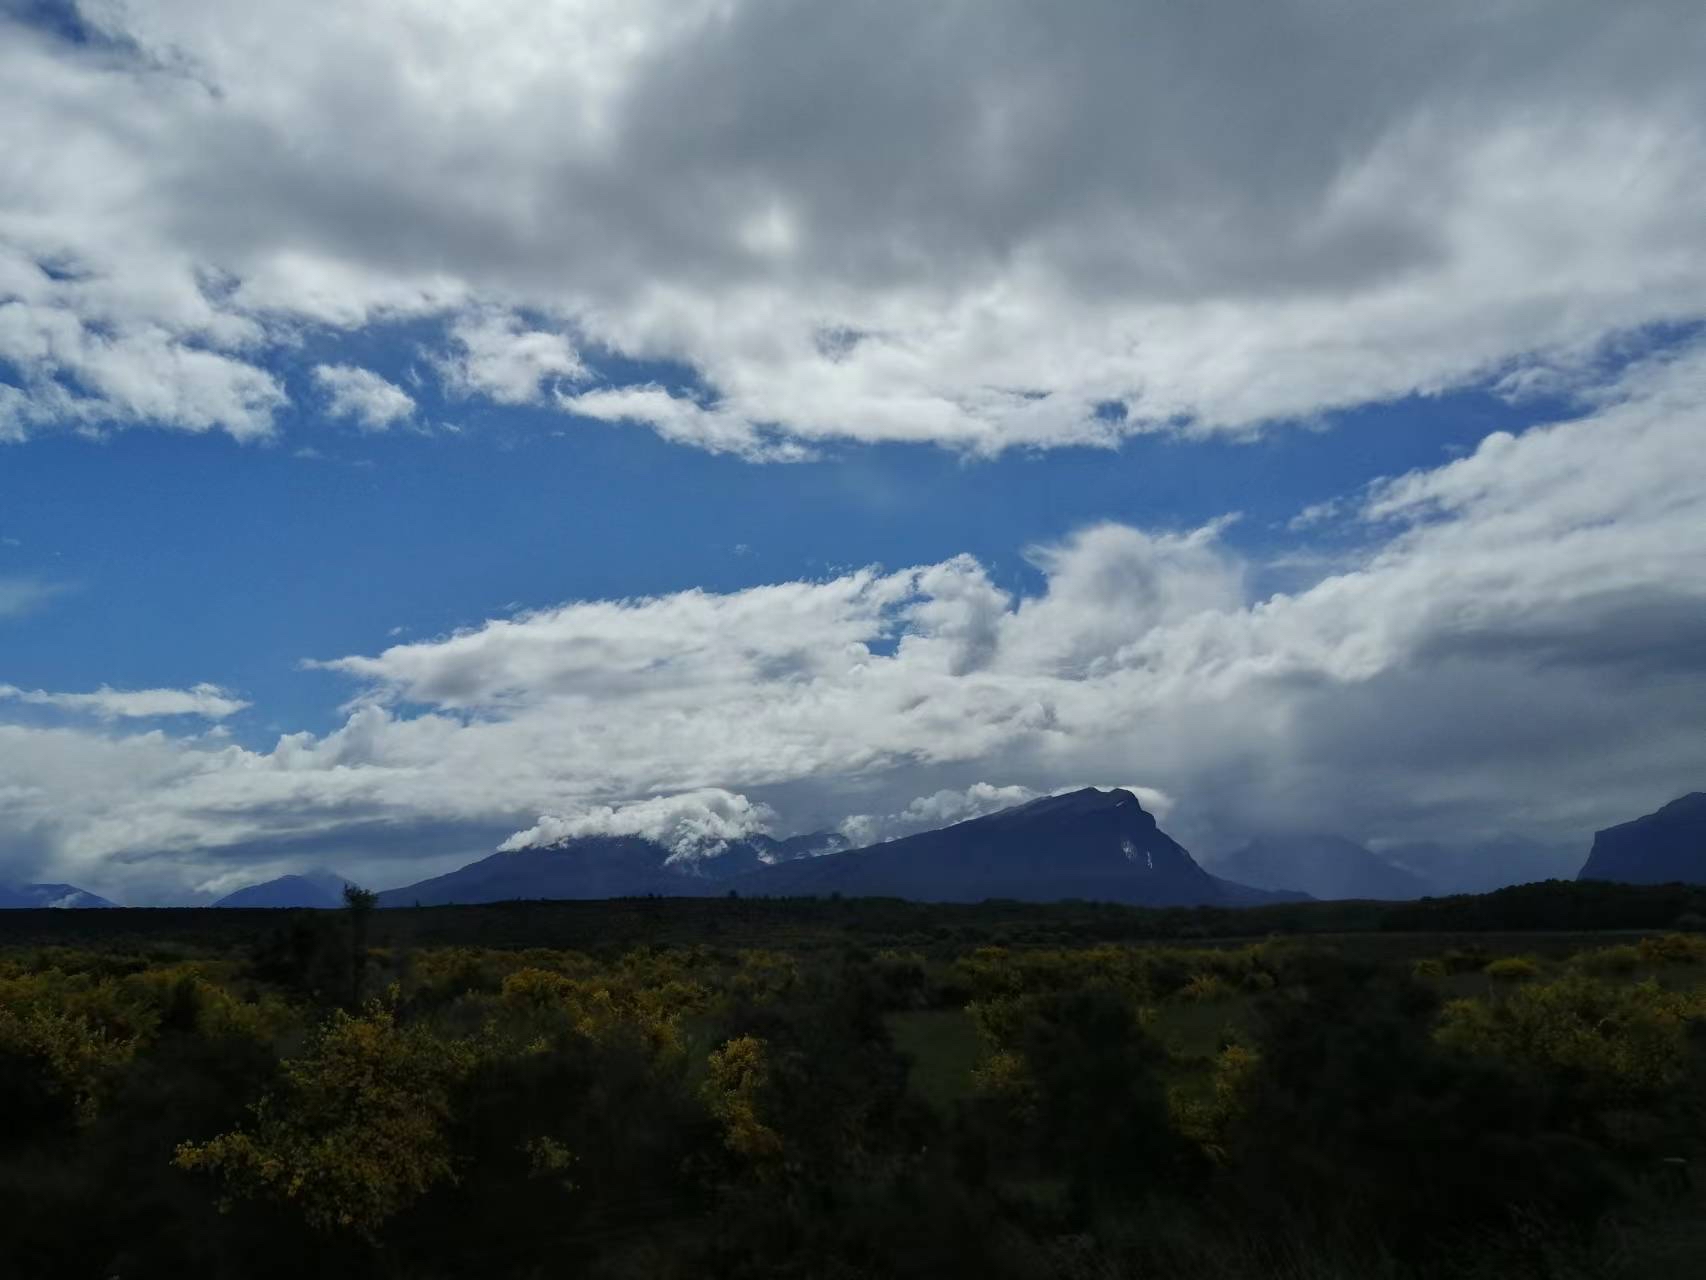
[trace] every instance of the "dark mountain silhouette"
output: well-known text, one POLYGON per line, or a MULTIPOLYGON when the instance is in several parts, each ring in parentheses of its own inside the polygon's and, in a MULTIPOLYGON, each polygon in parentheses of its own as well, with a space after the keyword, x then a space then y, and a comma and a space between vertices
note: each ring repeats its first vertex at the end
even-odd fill
POLYGON ((300 874, 284 876, 237 890, 212 904, 215 908, 339 908, 343 906, 343 890, 350 882, 335 873, 321 869, 300 874))
POLYGON ((0 886, 0 909, 60 908, 67 909, 115 908, 118 904, 69 884, 25 884, 21 885, 0 886))
POLYGON ((1227 904, 1235 895, 1197 865, 1181 846, 1164 834, 1130 791, 1090 789, 1035 801, 952 826, 830 856, 801 859, 749 873, 731 882, 743 894, 779 896, 890 896, 929 901, 979 901, 991 898, 1049 901, 1072 898, 1149 905, 1227 904))
POLYGON ((1424 879, 1384 860, 1359 844, 1338 835, 1314 833, 1266 834, 1212 865, 1216 872, 1240 883, 1271 890, 1293 889, 1319 899, 1359 899, 1408 900, 1427 896, 1432 890, 1424 879))
POLYGON ((477 903, 523 899, 591 899, 648 895, 701 896, 722 892, 730 880, 825 849, 845 848, 845 839, 832 833, 815 833, 779 840, 760 834, 729 844, 712 856, 674 858, 666 845, 638 836, 580 836, 548 846, 493 854, 450 873, 379 894, 380 907, 477 903))
POLYGON ((1312 895, 1301 891, 1293 890, 1260 888, 1226 879, 1210 873, 1210 877, 1222 892, 1222 906, 1258 906, 1276 903, 1313 901, 1312 895))
POLYGON ((1643 817, 1597 832, 1590 853, 1577 878, 1583 880, 1607 880, 1641 884, 1682 883, 1706 883, 1706 792, 1697 792, 1682 797, 1643 817))

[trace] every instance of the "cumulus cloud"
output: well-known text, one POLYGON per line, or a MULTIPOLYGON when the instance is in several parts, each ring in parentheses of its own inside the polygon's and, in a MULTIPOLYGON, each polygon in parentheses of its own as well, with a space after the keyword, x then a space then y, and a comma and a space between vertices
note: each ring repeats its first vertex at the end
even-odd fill
POLYGON ((327 413, 333 417, 353 420, 365 431, 382 431, 411 417, 415 409, 415 400, 399 387, 372 371, 353 365, 322 365, 314 368, 314 381, 327 396, 327 413))
POLYGON ((1230 8, 1093 0, 1059 11, 1009 0, 947 9, 877 0, 837 8, 753 0, 589 0, 580 4, 350 0, 332 24, 302 22, 295 5, 84 3, 94 43, 74 43, 11 16, 1 39, 0 359, 20 375, 0 383, 0 439, 68 426, 139 423, 265 436, 285 397, 266 365, 311 324, 333 336, 399 318, 438 316, 450 325, 443 365, 455 390, 530 405, 551 385, 582 383, 587 352, 617 371, 617 395, 565 399, 576 412, 645 425, 685 444, 768 458, 827 439, 926 441, 974 452, 1114 440, 1136 430, 1248 433, 1269 421, 1484 380, 1516 393, 1574 387, 1607 336, 1706 315, 1706 243, 1696 199, 1706 167, 1706 10, 1685 0, 1491 6, 1466 0, 1360 9, 1286 0, 1230 8), (657 366, 683 371, 692 399, 652 389, 657 366))
POLYGON ((1293 591, 1255 594, 1257 575, 1224 543, 1224 522, 1182 532, 1097 524, 1030 551, 1044 582, 1031 592, 1003 588, 974 557, 748 588, 569 603, 500 618, 448 636, 320 662, 355 684, 356 704, 333 732, 288 734, 266 749, 160 733, 0 724, 0 824, 11 850, 64 880, 130 899, 132 885, 202 883, 227 858, 345 865, 327 850, 361 851, 372 883, 404 883, 490 849, 590 830, 657 832, 689 842, 746 830, 813 831, 865 814, 877 832, 967 815, 1019 795, 1137 778, 1189 848, 1208 855, 1262 828, 1327 828, 1380 844, 1476 840, 1506 834, 1585 848, 1592 830, 1652 809, 1706 779, 1706 450, 1706 347, 1636 366, 1587 416, 1488 439, 1473 453, 1347 496, 1364 544, 1341 565, 1293 591))
POLYGON ((676 859, 685 860, 716 856, 731 842, 766 833, 777 817, 768 807, 719 788, 706 788, 686 793, 656 797, 619 805, 597 805, 562 814, 543 814, 534 826, 516 833, 499 845, 499 851, 512 851, 556 844, 571 839, 589 836, 639 836, 666 846, 676 859))
POLYGON ((542 382, 550 379, 572 383, 583 379, 587 373, 571 343, 562 334, 526 327, 521 317, 494 310, 485 310, 460 317, 451 330, 453 351, 441 364, 449 388, 464 394, 481 394, 501 404, 518 405, 540 400, 542 382))
POLYGON ((91 714, 106 719, 148 718, 189 715, 212 720, 221 720, 247 708, 251 703, 232 696, 219 686, 203 682, 189 689, 160 688, 133 690, 119 690, 104 686, 93 692, 77 693, 22 689, 8 684, 0 684, 0 699, 61 710, 91 714))
POLYGON ((900 812, 885 815, 857 814, 844 819, 838 829, 855 846, 868 845, 986 815, 1038 798, 1039 793, 1023 785, 1000 786, 979 782, 961 790, 944 789, 927 796, 916 797, 900 812))

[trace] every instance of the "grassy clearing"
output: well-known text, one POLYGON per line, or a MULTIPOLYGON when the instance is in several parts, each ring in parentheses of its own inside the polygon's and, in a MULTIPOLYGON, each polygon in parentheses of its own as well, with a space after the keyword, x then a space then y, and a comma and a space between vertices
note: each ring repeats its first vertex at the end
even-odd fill
POLYGON ((984 1044, 970 1016, 962 1010, 924 1010, 889 1014, 887 1022, 895 1046, 913 1062, 910 1078, 913 1091, 937 1109, 945 1113, 972 1091, 972 1073, 984 1054, 984 1044))

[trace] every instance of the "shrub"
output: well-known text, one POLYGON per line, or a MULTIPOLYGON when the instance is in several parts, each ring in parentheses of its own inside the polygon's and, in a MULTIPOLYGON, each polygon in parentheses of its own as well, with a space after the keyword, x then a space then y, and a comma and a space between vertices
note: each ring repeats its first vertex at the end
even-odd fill
POLYGON ((1483 973, 1489 977, 1502 982, 1519 982, 1532 980, 1539 975, 1539 967, 1533 959, 1523 956, 1505 956, 1489 962, 1484 968, 1483 973))
POLYGON ((1581 952, 1572 958, 1571 965, 1588 974, 1620 976, 1632 973, 1640 966, 1643 960, 1641 952, 1634 945, 1620 945, 1581 952))
POLYGON ((1694 998, 1661 990, 1655 983, 1616 985, 1574 973, 1553 983, 1523 986, 1496 1000, 1458 1000, 1443 1009, 1435 1032, 1438 1043, 1474 1056, 1508 1064, 1529 1075, 1554 1079, 1604 1105, 1653 1098, 1681 1082, 1687 1063, 1687 1023, 1700 1012, 1694 998))
POLYGON ((1660 936, 1644 938, 1638 944, 1639 955, 1649 964, 1694 964, 1706 962, 1706 938, 1680 933, 1673 933, 1660 936))
POLYGON ((1206 1003, 1225 999, 1235 994, 1234 989, 1223 977, 1210 973, 1199 973, 1191 978, 1178 992, 1180 998, 1190 1002, 1206 1003))
POLYGON ((472 1064, 471 1055, 418 1029, 399 1028, 392 1010, 373 1001, 359 1018, 338 1011, 321 1030, 306 1055, 283 1064, 282 1088, 256 1105, 253 1130, 229 1132, 204 1143, 180 1144, 174 1161, 180 1169, 215 1173, 231 1194, 292 1204, 311 1228, 347 1228, 369 1237, 388 1219, 452 1174, 447 1134, 450 1084, 472 1064))

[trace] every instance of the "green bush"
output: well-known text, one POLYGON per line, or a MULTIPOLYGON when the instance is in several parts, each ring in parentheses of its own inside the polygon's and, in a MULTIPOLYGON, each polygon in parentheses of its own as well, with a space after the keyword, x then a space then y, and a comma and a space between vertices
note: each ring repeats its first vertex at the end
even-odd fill
POLYGON ((1522 956, 1506 956, 1489 962, 1482 971, 1486 976, 1502 982, 1517 982, 1528 981, 1538 977, 1540 971, 1537 963, 1533 958, 1522 956))

